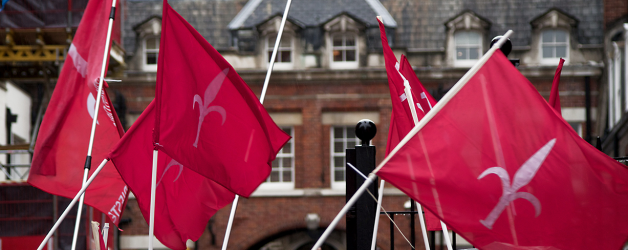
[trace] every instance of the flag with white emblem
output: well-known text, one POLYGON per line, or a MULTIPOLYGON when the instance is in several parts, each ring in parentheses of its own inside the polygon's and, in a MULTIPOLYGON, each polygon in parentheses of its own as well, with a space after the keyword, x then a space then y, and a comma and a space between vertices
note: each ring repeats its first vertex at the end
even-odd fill
POLYGON ((628 227, 628 169, 596 149, 578 136, 568 123, 558 116, 528 80, 518 72, 498 49, 461 90, 420 130, 404 144, 376 174, 418 201, 478 249, 619 249, 625 243, 628 227))
POLYGON ((275 124, 256 96, 227 61, 186 21, 164 0, 162 22, 162 29, 158 63, 156 98, 156 117, 154 138, 157 148, 192 170, 219 183, 236 194, 247 197, 267 178, 271 170, 271 163, 275 158, 277 153, 290 137, 275 124))
MULTIPOLYGON (((234 194, 211 180, 187 168, 164 153, 159 151, 157 167, 157 175, 155 207, 155 237, 166 246, 171 249, 186 249, 187 238, 197 242, 205 229, 209 220, 218 210, 232 202, 234 198, 234 194)), ((152 158, 153 151, 152 134, 155 118, 154 100, 133 124, 133 125, 111 152, 109 157, 135 196, 141 212, 148 224, 150 213, 152 158)))
MULTIPOLYGON (((28 183, 48 193, 69 198, 73 198, 82 187, 84 168, 91 131, 101 69, 105 50, 105 42, 108 28, 109 12, 112 0, 89 1, 82 19, 68 52, 60 75, 42 121, 35 146, 28 183)), ((128 189, 113 165, 108 163, 87 189, 85 195, 85 203, 106 214, 113 224, 118 224, 127 199, 128 189)), ((119 141, 123 131, 112 104, 103 87, 100 110, 95 131, 91 166, 98 166, 112 147, 119 141)), ((91 167, 90 176, 96 168, 91 167)))

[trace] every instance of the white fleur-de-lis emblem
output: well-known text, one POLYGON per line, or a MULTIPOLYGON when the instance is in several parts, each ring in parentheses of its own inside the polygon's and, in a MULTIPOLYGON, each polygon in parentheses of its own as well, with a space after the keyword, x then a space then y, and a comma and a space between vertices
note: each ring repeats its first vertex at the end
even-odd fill
POLYGON ((177 166, 179 167, 179 171, 177 177, 172 181, 175 182, 179 178, 181 174, 183 169, 183 165, 176 161, 177 160, 172 159, 165 169, 160 179, 157 184, 158 187, 164 176, 169 169, 169 168, 173 166, 177 166))
POLYGON ((514 176, 514 179, 511 186, 509 175, 505 169, 500 167, 493 167, 485 170, 477 179, 481 179, 490 174, 495 174, 501 179, 503 191, 499 201, 493 209, 484 220, 480 220, 480 223, 489 229, 492 229, 494 223, 509 203, 519 198, 527 200, 535 207, 535 218, 541 213, 541 205, 538 199, 532 194, 525 192, 516 192, 522 187, 528 184, 535 175, 556 142, 555 137, 546 144, 533 155, 519 168, 514 176))
POLYGON ((223 83, 229 70, 230 69, 226 68, 216 76, 208 86, 204 94, 204 98, 201 98, 197 93, 194 97, 193 104, 193 109, 195 108, 195 104, 198 103, 199 105, 199 120, 196 139, 192 146, 197 147, 201 128, 203 122, 206 115, 213 111, 218 112, 222 117, 222 121, 221 125, 224 124, 226 117, 226 113, 225 109, 220 106, 215 105, 213 106, 209 106, 215 98, 223 83))
MULTIPOLYGON (((93 121, 93 118, 94 120, 96 100, 93 94, 90 92, 87 98, 87 110, 93 121)), ((98 122, 97 120, 97 124, 99 124, 98 122)))

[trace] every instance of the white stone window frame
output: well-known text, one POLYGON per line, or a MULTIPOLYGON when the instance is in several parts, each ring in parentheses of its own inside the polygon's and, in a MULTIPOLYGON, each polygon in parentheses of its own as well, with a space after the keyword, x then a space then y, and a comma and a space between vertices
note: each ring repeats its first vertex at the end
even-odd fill
POLYGON ((539 55, 541 64, 546 65, 550 65, 554 66, 559 64, 560 58, 566 59, 564 63, 566 66, 569 62, 570 35, 569 32, 563 29, 558 28, 556 29, 545 29, 540 32, 539 39, 539 55), (552 46, 554 49, 554 55, 556 55, 556 46, 565 46, 565 56, 563 57, 558 56, 550 57, 544 57, 543 53, 545 46, 552 46), (544 36, 549 32, 561 32, 565 34, 565 42, 556 42, 556 35, 553 36, 553 40, 550 42, 544 42, 544 36))
MULTIPOLYGON (((270 195, 272 196, 277 195, 281 196, 286 195, 286 191, 291 192, 295 190, 296 165, 295 161, 296 157, 295 148, 295 126, 302 126, 302 114, 298 112, 270 112, 269 114, 275 123, 281 128, 291 128, 291 137, 290 143, 292 155, 292 180, 290 183, 268 182, 268 180, 262 183, 254 194, 257 195, 270 195)), ((288 154, 282 154, 283 149, 278 154, 278 156, 288 156, 288 154)))
POLYGON ((156 72, 157 70, 158 60, 159 54, 160 36, 148 35, 142 39, 142 67, 144 71, 156 72), (148 53, 155 53, 157 54, 156 63, 154 64, 149 64, 147 63, 148 57, 148 53), (147 47, 147 43, 149 39, 155 39, 156 41, 156 48, 154 49, 148 49, 147 47))
POLYGON ((358 36, 355 32, 346 32, 344 33, 335 33, 331 35, 330 44, 331 49, 330 52, 330 62, 331 68, 336 69, 353 69, 358 68, 359 57, 359 53, 358 36), (346 61, 346 51, 354 49, 355 56, 354 61, 346 61), (334 61, 334 51, 339 50, 343 55, 343 61, 334 61), (342 36, 342 46, 333 46, 334 39, 342 36), (354 38, 354 46, 347 46, 346 43, 347 38, 354 38))
POLYGON ((454 33, 454 45, 455 43, 453 54, 454 52, 454 67, 471 67, 476 64, 483 54, 484 49, 483 46, 484 42, 483 40, 483 36, 480 32, 473 30, 459 30, 454 33), (477 48, 478 50, 478 59, 458 59, 458 49, 460 48, 467 49, 467 54, 469 54, 470 49, 477 48), (476 34, 479 40, 477 44, 473 44, 469 43, 465 44, 459 44, 457 37, 462 34, 476 34))
MULTIPOLYGON (((280 70, 289 70, 294 69, 295 53, 295 36, 288 34, 284 32, 282 35, 282 40, 278 49, 276 57, 276 60, 280 60, 274 63, 273 69, 280 70), (280 53, 286 51, 290 52, 290 62, 281 62, 280 53), (281 46, 286 38, 290 39, 289 47, 281 47, 281 46)), ((277 33, 273 33, 266 36, 265 43, 265 61, 268 68, 270 64, 271 53, 274 51, 275 40, 278 34, 277 33)))
POLYGON ((295 188, 295 147, 294 126, 280 126, 281 129, 290 129, 290 134, 291 138, 289 142, 290 153, 285 153, 284 150, 287 147, 282 148, 278 153, 275 160, 273 162, 277 161, 278 165, 278 168, 271 167, 271 173, 265 182, 262 183, 260 187, 262 189, 275 190, 291 190, 295 188), (274 170, 279 170, 279 182, 271 182, 272 171, 276 171, 274 170), (283 181, 283 172, 287 169, 291 172, 290 175, 291 181, 283 181), (283 164, 285 163, 282 159, 290 159, 290 166, 286 168, 283 164))
MULTIPOLYGON (((376 124, 380 124, 380 113, 375 111, 357 111, 353 112, 322 112, 322 124, 330 126, 329 136, 330 140, 330 155, 329 159, 330 167, 330 178, 331 188, 334 190, 346 190, 346 181, 335 181, 335 169, 334 156, 345 157, 345 151, 341 152, 335 152, 334 143, 334 127, 346 127, 354 130, 358 121, 362 119, 368 119, 372 121, 376 124)), ((356 145, 360 143, 360 141, 356 136, 356 145)), ((349 146, 343 142, 343 146, 349 146)), ((345 137, 343 134, 343 139, 347 139, 345 137)), ((344 166, 346 170, 346 166, 344 166)), ((346 171, 345 176, 346 178, 346 171)))

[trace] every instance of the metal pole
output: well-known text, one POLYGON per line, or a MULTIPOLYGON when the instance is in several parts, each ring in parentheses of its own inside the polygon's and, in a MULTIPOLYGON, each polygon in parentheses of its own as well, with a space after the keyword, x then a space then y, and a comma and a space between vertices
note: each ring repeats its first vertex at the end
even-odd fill
MULTIPOLYGON (((111 37, 111 34, 114 18, 116 0, 113 0, 111 5, 110 12, 109 20, 107 34, 105 44, 105 49, 103 53, 103 59, 101 68, 101 72, 99 80, 99 84, 97 96, 96 104, 94 108, 94 114, 90 136, 86 160, 84 170, 84 174, 82 182, 84 187, 91 165, 91 158, 96 127, 100 106, 101 97, 102 93, 104 75, 106 71, 107 62, 111 37)), ((81 218, 82 211, 82 207, 84 200, 84 193, 80 199, 80 203, 78 206, 77 216, 71 249, 74 250, 76 249, 76 244, 81 218)))
POLYGON ((89 178, 85 184, 73 199, 70 203, 66 209, 53 226, 52 228, 46 236, 38 248, 38 250, 42 250, 43 248, 64 219, 78 200, 80 196, 84 194, 84 193, 87 188, 92 182, 104 167, 108 161, 109 160, 105 159, 94 172, 90 178, 89 178))
MULTIPOLYGON (((286 8, 285 8, 284 12, 278 33, 275 43, 272 55, 271 54, 270 64, 268 68, 262 91, 259 102, 263 104, 267 88, 269 81, 274 65, 274 63, 285 25, 291 4, 292 0, 287 0, 286 8)), ((227 248, 230 232, 233 222, 235 214, 235 210, 240 196, 236 195, 232 204, 232 211, 229 218, 227 229, 223 243, 223 250, 227 248)))
POLYGON ((157 168, 158 154, 158 150, 154 149, 153 152, 153 159, 151 181, 151 201, 150 205, 149 228, 149 237, 148 248, 149 250, 153 250, 154 225, 154 217, 155 205, 156 183, 157 168))

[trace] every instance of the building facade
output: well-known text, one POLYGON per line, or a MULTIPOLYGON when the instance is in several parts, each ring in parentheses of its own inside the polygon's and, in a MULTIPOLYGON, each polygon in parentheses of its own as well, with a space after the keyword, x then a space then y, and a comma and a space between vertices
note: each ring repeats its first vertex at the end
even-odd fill
MULTIPOLYGON (((283 35, 264 105, 278 125, 294 137, 278 155, 269 178, 251 197, 240 201, 229 241, 229 249, 308 249, 345 203, 345 181, 344 149, 358 143, 353 130, 357 121, 364 118, 374 120, 379 132, 371 143, 377 147, 377 162, 384 158, 391 106, 376 16, 382 16, 390 44, 397 56, 405 54, 425 87, 438 99, 488 50, 491 39, 512 29, 513 52, 508 57, 520 59, 519 69, 547 100, 559 58, 567 59, 561 77, 560 92, 563 116, 581 136, 589 140, 600 134, 597 121, 604 118, 597 111, 604 70, 604 7, 602 1, 545 1, 536 3, 509 1, 467 1, 463 3, 447 1, 350 0, 336 1, 293 1, 283 35), (318 227, 308 228, 307 224, 318 221, 318 227)), ((286 1, 272 0, 228 1, 169 1, 171 5, 230 62, 255 93, 260 94, 286 1)), ((126 100, 126 126, 130 126, 154 97, 161 18, 161 1, 128 1, 125 7, 126 17, 123 32, 123 42, 128 67, 117 75, 123 82, 110 84, 109 91, 126 100)), ((121 234, 121 249, 141 248, 147 241, 148 228, 134 200, 130 200, 124 216, 131 220, 121 234)), ((219 249, 223 243, 230 205, 213 216, 202 238, 193 246, 199 249, 219 249)), ((385 190, 383 205, 387 211, 404 211, 408 197, 389 185, 385 190)), ((390 227, 388 218, 381 217, 378 237, 378 248, 390 249, 390 227)), ((345 249, 344 234, 345 227, 342 221, 328 241, 328 249, 345 249)), ((395 219, 404 235, 410 235, 409 218, 395 219)), ((408 248, 408 243, 397 233, 394 244, 396 248, 408 248)), ((417 247, 423 246, 417 222, 417 247)))

